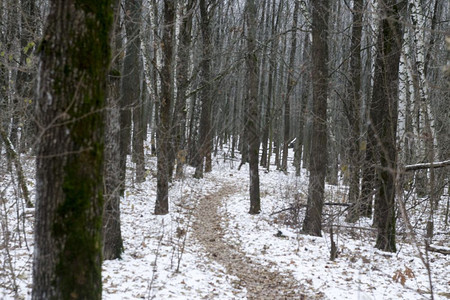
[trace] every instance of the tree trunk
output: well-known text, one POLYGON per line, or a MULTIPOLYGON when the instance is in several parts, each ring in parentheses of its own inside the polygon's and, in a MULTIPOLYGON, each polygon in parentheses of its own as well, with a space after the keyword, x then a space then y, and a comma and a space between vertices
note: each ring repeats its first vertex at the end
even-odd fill
POLYGON ((327 97, 328 93, 327 89, 328 83, 328 44, 327 46, 328 33, 329 0, 314 0, 312 3, 313 7, 312 22, 312 53, 315 53, 312 57, 313 114, 313 130, 311 143, 310 164, 310 174, 308 190, 308 195, 306 215, 303 224, 303 231, 310 235, 321 236, 321 229, 322 213, 324 198, 324 186, 327 162, 327 97))
POLYGON ((258 72, 257 68, 258 60, 256 50, 256 29, 257 15, 256 6, 254 0, 246 0, 247 30, 247 50, 246 57, 247 75, 248 97, 248 117, 246 126, 247 130, 249 149, 250 195, 250 214, 260 214, 260 209, 259 168, 258 160, 259 156, 259 134, 260 130, 259 125, 258 88, 258 72))
POLYGON ((310 46, 309 35, 305 35, 305 40, 303 46, 304 47, 303 52, 302 59, 304 63, 302 73, 302 78, 301 85, 302 83, 301 94, 299 116, 298 131, 296 139, 295 148, 295 154, 294 163, 296 170, 296 176, 300 176, 300 172, 302 163, 302 156, 306 156, 306 149, 304 152, 303 149, 306 145, 305 140, 305 129, 307 122, 306 117, 308 102, 309 95, 310 77, 310 58, 308 54, 310 46))
POLYGON ((376 170, 376 180, 377 188, 375 212, 377 220, 376 224, 378 229, 375 247, 381 250, 396 252, 395 237, 395 176, 397 167, 396 152, 396 138, 398 111, 398 76, 402 39, 402 32, 399 20, 399 8, 394 1, 387 1, 385 5, 380 6, 382 19, 380 25, 380 31, 377 44, 377 56, 375 64, 374 85, 370 112, 371 124, 378 142, 375 148, 379 164, 376 170))
MULTIPOLYGON (((133 140, 132 149, 134 158, 135 168, 135 179, 136 183, 141 183, 145 181, 145 161, 144 146, 144 142, 146 138, 146 129, 147 123, 144 118, 145 114, 145 100, 143 91, 145 82, 143 78, 139 78, 139 83, 141 83, 136 85, 139 89, 139 98, 136 104, 133 109, 133 140)), ((142 68, 142 62, 140 59, 139 62, 140 69, 142 68)), ((141 75, 144 73, 140 70, 138 71, 141 75)))
POLYGON ((194 178, 203 178, 203 168, 205 165, 205 172, 211 171, 211 167, 212 137, 211 110, 211 93, 212 89, 211 80, 211 64, 212 44, 210 18, 211 13, 207 9, 207 5, 206 0, 200 0, 200 15, 201 17, 200 28, 202 36, 202 59, 200 64, 203 87, 201 91, 202 109, 201 111, 199 141, 200 158, 196 167, 194 178))
POLYGON ((29 146, 34 144, 34 137, 36 136, 33 112, 33 92, 34 88, 33 80, 34 72, 36 67, 33 61, 33 57, 37 32, 37 19, 38 13, 35 1, 27 0, 21 0, 21 23, 20 46, 21 52, 19 66, 17 73, 17 96, 19 97, 20 109, 19 119, 22 124, 21 140, 19 149, 26 152, 29 146))
POLYGON ((37 120, 43 130, 40 135, 36 161, 36 190, 35 235, 32 299, 101 299, 102 290, 101 269, 103 196, 102 191, 103 180, 104 120, 103 113, 106 95, 106 81, 110 58, 110 36, 113 19, 113 1, 93 1, 95 2, 51 1, 43 40, 40 46, 40 60, 38 96, 36 110, 37 120))
MULTIPOLYGON (((431 111, 434 118, 434 125, 437 149, 436 153, 440 161, 446 160, 450 158, 450 106, 445 99, 450 99, 450 68, 449 64, 450 58, 450 42, 448 38, 446 40, 446 51, 447 64, 445 67, 446 72, 441 72, 440 69, 430 68, 428 74, 433 75, 426 79, 430 82, 438 82, 432 77, 437 77, 443 88, 435 89, 430 89, 432 96, 430 96, 431 100, 431 111)), ((437 37, 437 33, 441 30, 445 30, 446 26, 443 22, 439 22, 442 18, 445 2, 436 0, 431 26, 432 31, 429 44, 429 49, 425 59, 426 64, 433 64, 433 59, 440 50, 440 43, 436 43, 437 37)), ((436 185, 441 187, 437 194, 436 199, 439 199, 446 187, 450 190, 450 168, 438 170, 436 177, 436 185)), ((443 61, 438 58, 436 61, 437 64, 441 65, 443 61)))
POLYGON ((170 139, 171 139, 170 132, 170 113, 172 98, 172 75, 175 26, 176 5, 175 0, 168 0, 164 2, 164 20, 162 52, 163 62, 161 73, 161 90, 160 113, 160 117, 157 136, 158 140, 157 145, 157 194, 155 206, 155 214, 160 215, 169 213, 168 195, 169 165, 170 139))
POLYGON ((16 73, 17 66, 16 62, 17 58, 17 51, 15 51, 19 32, 19 26, 17 26, 17 21, 19 17, 19 5, 18 1, 12 0, 8 0, 6 3, 6 16, 7 20, 6 27, 6 52, 3 56, 7 57, 6 62, 8 69, 7 73, 8 91, 9 96, 12 103, 10 110, 10 127, 9 138, 14 148, 18 150, 18 136, 20 124, 20 119, 19 112, 22 106, 18 99, 14 93, 14 83, 17 77, 16 73))
POLYGON ((145 167, 143 142, 145 138, 143 134, 144 130, 143 109, 143 102, 141 90, 142 75, 142 63, 140 58, 141 52, 141 44, 140 33, 142 9, 142 0, 125 0, 125 25, 127 40, 124 64, 124 71, 122 75, 122 101, 129 104, 132 111, 132 120, 133 124, 132 139, 132 160, 135 164, 135 178, 137 183, 142 183, 145 179, 145 167))
POLYGON ((126 9, 124 22, 127 39, 127 43, 125 47, 125 54, 121 76, 122 80, 120 102, 120 128, 121 132, 120 143, 120 172, 121 187, 120 192, 123 197, 125 189, 126 171, 127 155, 131 153, 131 143, 132 113, 132 109, 139 97, 139 86, 135 83, 139 82, 139 75, 138 58, 140 49, 139 30, 139 24, 135 23, 136 19, 140 15, 136 12, 137 2, 140 0, 125 0, 126 9), (135 44, 139 42, 139 46, 135 44))
POLYGON ((195 4, 196 0, 188 0, 184 5, 182 9, 183 15, 180 30, 178 50, 177 75, 176 74, 177 88, 177 97, 174 115, 174 145, 175 149, 177 166, 176 167, 176 177, 180 178, 183 174, 183 166, 186 161, 187 152, 185 140, 186 114, 186 92, 189 85, 189 67, 190 59, 189 59, 191 44, 191 37, 193 13, 193 8, 195 4))
POLYGON ((296 81, 294 78, 294 70, 295 56, 297 44, 297 27, 298 19, 299 1, 295 1, 293 15, 292 34, 289 64, 287 83, 287 89, 285 98, 284 109, 284 129, 283 152, 281 170, 287 171, 288 148, 291 136, 290 135, 290 124, 291 118, 290 109, 291 101, 290 101, 294 86, 296 85, 296 81))
MULTIPOLYGON (((281 3, 277 12, 276 10, 276 1, 272 0, 272 6, 271 33, 271 37, 269 59, 268 87, 265 113, 263 118, 262 139, 262 147, 261 166, 266 167, 268 171, 270 167, 270 160, 272 152, 272 138, 271 133, 273 121, 273 102, 276 78, 276 56, 277 47, 275 35, 276 35, 280 17, 281 9, 281 3)), ((267 4, 270 5, 270 2, 267 4)))
POLYGON ((351 43, 351 57, 350 66, 351 80, 349 88, 349 92, 348 101, 344 102, 347 114, 346 114, 350 129, 349 165, 350 177, 348 200, 352 205, 346 219, 347 222, 355 222, 359 217, 361 209, 361 203, 359 202, 360 188, 361 150, 360 141, 361 143, 360 125, 361 91, 361 46, 362 28, 363 6, 363 0, 355 0, 353 6, 352 15, 353 13, 353 19, 351 43))
POLYGON ((119 103, 120 87, 120 78, 112 71, 109 76, 109 94, 107 102, 105 137, 105 164, 104 166, 105 206, 103 214, 103 259, 107 260, 120 258, 123 248, 123 243, 121 234, 120 207, 120 180, 119 176, 120 172, 120 121, 119 103))
POLYGON ((116 1, 115 14, 115 27, 113 39, 114 43, 113 54, 114 60, 111 67, 108 78, 108 88, 107 107, 105 117, 105 150, 104 157, 105 161, 104 166, 104 196, 105 202, 103 214, 103 260, 110 260, 120 258, 123 251, 123 242, 121 233, 120 204, 120 189, 121 185, 120 178, 120 105, 119 101, 120 97, 120 71, 121 67, 117 55, 122 44, 120 33, 120 7, 116 1))

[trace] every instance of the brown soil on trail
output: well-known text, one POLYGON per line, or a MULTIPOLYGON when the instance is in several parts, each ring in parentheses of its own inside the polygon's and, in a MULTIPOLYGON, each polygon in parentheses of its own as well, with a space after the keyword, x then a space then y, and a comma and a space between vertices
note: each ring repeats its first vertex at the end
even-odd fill
POLYGON ((224 266, 229 274, 238 277, 239 281, 233 285, 237 288, 246 288, 247 292, 247 298, 256 300, 265 299, 271 300, 286 299, 306 299, 306 296, 302 294, 299 284, 290 273, 281 273, 270 269, 270 266, 276 266, 273 263, 268 266, 262 265, 257 262, 251 260, 239 247, 224 240, 224 230, 221 225, 222 221, 227 221, 218 213, 218 209, 223 205, 221 200, 239 191, 237 186, 225 183, 218 191, 213 194, 203 196, 199 201, 194 213, 195 219, 193 226, 193 235, 201 244, 206 249, 209 259, 213 260, 224 266))

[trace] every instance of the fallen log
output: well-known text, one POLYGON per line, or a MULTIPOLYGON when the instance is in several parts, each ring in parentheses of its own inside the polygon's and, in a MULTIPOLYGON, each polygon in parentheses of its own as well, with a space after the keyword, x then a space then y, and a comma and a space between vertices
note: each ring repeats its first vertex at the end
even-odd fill
POLYGON ((445 160, 447 161, 436 162, 426 163, 422 163, 410 165, 407 165, 404 167, 405 171, 413 171, 423 169, 436 168, 440 168, 448 166, 450 166, 450 160, 445 160))
POLYGON ((448 255, 450 254, 450 248, 444 247, 435 246, 431 245, 428 245, 427 248, 428 251, 432 252, 436 252, 441 254, 448 255))
MULTIPOLYGON (((308 206, 305 204, 296 204, 298 205, 291 206, 280 210, 272 213, 271 212, 270 216, 283 212, 290 210, 306 207, 308 206)), ((348 207, 352 205, 349 203, 341 203, 325 202, 324 205, 331 206, 343 206, 348 207)))

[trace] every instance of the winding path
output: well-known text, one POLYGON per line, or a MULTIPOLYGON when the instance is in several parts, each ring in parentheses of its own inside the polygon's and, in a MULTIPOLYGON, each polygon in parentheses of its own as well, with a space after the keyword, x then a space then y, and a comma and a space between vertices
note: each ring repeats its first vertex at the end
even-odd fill
POLYGON ((226 268, 228 273, 239 278, 238 286, 247 288, 247 299, 266 299, 271 300, 294 299, 306 299, 306 296, 300 293, 301 289, 298 283, 290 273, 281 273, 270 269, 270 266, 262 265, 250 259, 239 247, 224 240, 224 230, 221 225, 223 217, 218 212, 218 208, 222 207, 222 200, 238 191, 235 183, 227 182, 223 182, 221 188, 213 194, 204 196, 200 199, 197 207, 194 212, 195 220, 193 227, 193 232, 194 236, 201 244, 206 249, 209 259, 214 260, 226 268))

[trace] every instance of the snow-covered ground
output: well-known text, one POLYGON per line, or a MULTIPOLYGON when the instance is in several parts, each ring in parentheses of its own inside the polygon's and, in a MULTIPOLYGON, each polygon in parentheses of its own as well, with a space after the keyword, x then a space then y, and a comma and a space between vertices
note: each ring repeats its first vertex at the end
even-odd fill
MULTIPOLYGON (((222 205, 219 209, 225 242, 238 248, 256 264, 265 265, 282 274, 292 274, 308 299, 430 299, 430 286, 427 269, 420 257, 419 252, 410 242, 399 221, 398 252, 391 254, 375 251, 374 244, 376 231, 370 228, 371 220, 363 219, 355 224, 344 223, 345 214, 338 214, 346 208, 341 206, 325 207, 323 237, 313 237, 299 233, 305 209, 300 207, 298 221, 291 210, 281 211, 291 206, 295 199, 306 204, 307 186, 307 174, 303 172, 301 177, 295 177, 293 169, 286 174, 272 169, 269 173, 261 168, 260 177, 262 212, 258 215, 249 215, 248 172, 247 164, 237 171, 239 160, 228 158, 226 149, 214 159, 213 171, 200 180, 192 178, 193 169, 187 167, 185 179, 172 182, 170 190, 170 214, 158 217, 153 214, 156 191, 156 180, 150 171, 146 182, 136 185, 129 179, 126 195, 121 203, 122 229, 125 251, 121 259, 103 262, 103 299, 247 299, 247 290, 236 275, 230 275, 226 267, 213 260, 206 250, 194 237, 192 224, 195 220, 195 210, 200 199, 205 195, 221 197, 222 205), (337 244, 338 256, 334 261, 330 261, 330 225, 333 225, 334 240, 337 244), (234 194, 221 195, 219 191, 225 184, 233 187, 234 194)), ((33 211, 26 210, 18 196, 17 184, 6 170, 6 165, 1 165, 0 192, 1 241, 0 248, 0 299, 30 298, 31 288, 31 269, 33 245, 33 211)), ((424 257, 428 256, 435 299, 450 299, 450 256, 432 252, 425 253, 423 245, 418 246, 424 257)), ((445 227, 443 218, 438 213, 435 220, 436 244, 449 248, 449 229, 445 227)), ((343 202, 345 193, 345 186, 327 186, 326 202, 343 202)), ((33 158, 23 160, 31 191, 34 196, 33 158)), ((422 244, 425 217, 410 216, 418 228, 417 240, 422 244)), ((148 170, 156 170, 155 157, 148 157, 148 170)), ((132 168, 130 164, 129 173, 131 178, 132 168)), ((409 210, 420 213, 420 209, 409 210)))

